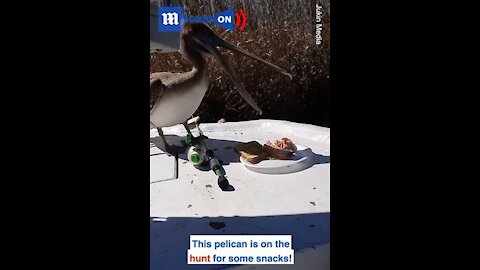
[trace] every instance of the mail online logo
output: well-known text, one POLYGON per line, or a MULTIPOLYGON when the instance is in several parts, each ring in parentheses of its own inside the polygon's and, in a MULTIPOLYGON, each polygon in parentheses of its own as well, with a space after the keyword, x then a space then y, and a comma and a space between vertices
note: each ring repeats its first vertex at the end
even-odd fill
POLYGON ((160 32, 181 32, 183 23, 187 22, 206 23, 214 23, 218 26, 223 27, 231 31, 233 31, 235 27, 239 28, 240 30, 244 30, 246 23, 246 17, 245 12, 241 9, 234 13, 233 7, 223 12, 218 13, 213 16, 190 16, 188 17, 183 15, 183 7, 159 7, 159 26, 158 28, 160 32))
POLYGON ((183 12, 183 8, 179 7, 159 7, 159 31, 162 32, 179 32, 182 30, 183 12))

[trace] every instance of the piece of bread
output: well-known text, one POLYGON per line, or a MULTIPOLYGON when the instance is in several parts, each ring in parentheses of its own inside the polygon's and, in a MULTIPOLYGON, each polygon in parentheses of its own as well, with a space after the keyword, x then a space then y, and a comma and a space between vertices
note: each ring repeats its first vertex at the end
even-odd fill
POLYGON ((275 148, 269 145, 265 144, 263 147, 264 151, 271 157, 273 158, 282 160, 290 158, 293 154, 294 153, 292 150, 280 149, 275 148))
POLYGON ((256 141, 251 141, 251 142, 239 144, 234 149, 234 151, 238 154, 244 159, 253 164, 259 163, 261 161, 267 158, 267 154, 263 149, 262 145, 256 141))
POLYGON ((277 159, 286 159, 290 158, 297 149, 296 145, 288 138, 282 138, 282 139, 274 141, 268 141, 263 147, 264 151, 267 152, 270 157, 277 159))

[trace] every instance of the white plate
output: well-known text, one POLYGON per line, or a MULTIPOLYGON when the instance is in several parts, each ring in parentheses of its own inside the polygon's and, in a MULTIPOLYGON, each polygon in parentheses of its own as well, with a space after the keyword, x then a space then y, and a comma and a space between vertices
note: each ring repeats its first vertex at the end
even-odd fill
POLYGON ((297 145, 297 150, 292 157, 286 160, 278 160, 276 159, 264 160, 256 164, 251 163, 241 157, 240 158, 240 162, 247 168, 255 172, 267 174, 284 174, 296 172, 309 168, 312 164, 313 153, 311 149, 307 147, 301 145, 297 145))

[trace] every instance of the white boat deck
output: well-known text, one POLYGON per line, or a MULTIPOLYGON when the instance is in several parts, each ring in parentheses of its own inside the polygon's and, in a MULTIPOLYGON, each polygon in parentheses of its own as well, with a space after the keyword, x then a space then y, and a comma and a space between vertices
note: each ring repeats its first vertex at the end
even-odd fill
MULTIPOLYGON (((292 244, 295 251, 295 265, 253 265, 239 266, 243 269, 329 269, 330 215, 330 130, 326 128, 277 120, 257 120, 253 121, 217 124, 201 124, 200 128, 208 138, 207 142, 209 147, 214 150, 216 157, 223 162, 226 175, 234 191, 222 191, 217 184, 217 178, 212 171, 200 171, 187 161, 185 155, 180 155, 178 161, 178 179, 171 179, 174 174, 174 157, 165 155, 157 146, 162 146, 156 130, 151 129, 151 154, 157 154, 150 157, 150 217, 150 250, 151 269, 223 269, 233 265, 186 265, 190 234, 285 234, 292 235, 292 244), (314 154, 312 166, 302 171, 294 173, 269 175, 257 173, 246 169, 232 149, 239 143, 255 140, 262 144, 269 140, 273 140, 288 137, 295 143, 310 147, 314 154), (223 223, 224 227, 220 229, 210 226, 211 222, 223 223)), ((163 129, 169 144, 177 144, 187 135, 182 125, 163 129)), ((197 136, 199 132, 195 129, 191 131, 197 136)))

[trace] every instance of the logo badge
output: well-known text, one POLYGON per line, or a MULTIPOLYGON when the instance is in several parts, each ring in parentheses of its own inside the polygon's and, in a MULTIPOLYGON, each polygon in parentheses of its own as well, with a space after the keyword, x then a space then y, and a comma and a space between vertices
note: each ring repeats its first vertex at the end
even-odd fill
POLYGON ((180 7, 159 7, 159 27, 158 27, 160 32, 179 32, 182 30, 183 16, 183 9, 180 7))
POLYGON ((213 16, 184 16, 182 7, 159 7, 158 26, 159 32, 181 32, 183 23, 189 22, 194 23, 214 23, 219 26, 234 32, 235 27, 236 27, 243 31, 247 22, 247 18, 243 9, 239 9, 236 13, 232 7, 223 12, 218 13, 213 16))

